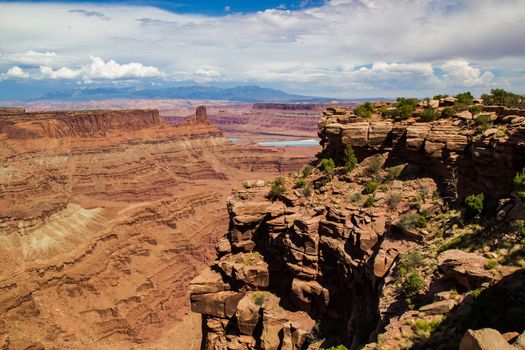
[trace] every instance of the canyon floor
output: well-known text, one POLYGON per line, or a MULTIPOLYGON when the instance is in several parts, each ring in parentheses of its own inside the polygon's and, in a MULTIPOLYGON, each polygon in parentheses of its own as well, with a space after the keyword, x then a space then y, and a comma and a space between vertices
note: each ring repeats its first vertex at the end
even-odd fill
MULTIPOLYGON (((312 117, 300 124, 301 116, 275 116, 275 111, 256 112, 259 116, 251 127, 241 113, 234 119, 219 106, 210 108, 210 121, 202 112, 197 118, 192 105, 177 110, 181 119, 173 123, 174 110, 169 124, 154 110, 116 110, 43 112, 43 106, 35 107, 28 113, 19 110, 3 111, 0 117, 0 209, 0 264, 0 349, 197 349, 200 345, 200 319, 189 312, 188 283, 215 257, 214 244, 228 229, 228 216, 225 203, 232 190, 242 188, 242 181, 248 179, 269 180, 280 174, 297 170, 312 158, 319 147, 260 147, 251 142, 230 143, 225 136, 272 140, 293 136, 298 139, 315 137, 316 126, 312 117), (249 130, 264 130, 264 123, 274 123, 268 129, 269 139, 259 133, 250 136, 249 130), (286 135, 271 135, 284 125, 290 130, 286 135), (224 134, 212 124, 219 121, 230 133, 224 134)), ((253 115, 253 109, 245 106, 247 115, 253 115)), ((132 106, 125 107, 149 107, 140 104, 132 106)))

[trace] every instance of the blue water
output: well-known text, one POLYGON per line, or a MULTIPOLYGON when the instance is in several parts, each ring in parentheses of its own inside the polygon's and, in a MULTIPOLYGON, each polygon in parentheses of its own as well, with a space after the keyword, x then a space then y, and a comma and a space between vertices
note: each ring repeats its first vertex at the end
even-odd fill
POLYGON ((319 146, 319 142, 320 141, 311 139, 312 140, 306 140, 284 141, 277 141, 259 142, 258 145, 265 146, 293 146, 297 147, 304 146, 319 146))

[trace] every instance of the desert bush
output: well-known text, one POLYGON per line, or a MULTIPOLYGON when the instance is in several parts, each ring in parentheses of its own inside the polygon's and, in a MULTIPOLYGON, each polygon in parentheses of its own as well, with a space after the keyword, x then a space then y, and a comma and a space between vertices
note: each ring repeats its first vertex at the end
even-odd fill
POLYGON ((416 249, 412 249, 406 253, 400 255, 397 272, 400 277, 403 277, 414 271, 423 261, 423 257, 421 253, 416 249))
POLYGON ((345 149, 344 166, 348 172, 352 171, 357 166, 358 162, 353 149, 351 145, 347 145, 345 149))
POLYGON ((388 186, 385 184, 381 184, 380 186, 379 184, 378 190, 382 192, 387 192, 388 190, 388 186))
POLYGON ((375 200, 373 196, 371 195, 369 196, 368 196, 364 204, 364 207, 368 208, 373 206, 375 202, 375 200))
POLYGON ((309 182, 308 181, 304 187, 303 186, 302 192, 305 197, 310 197, 312 193, 312 184, 309 182))
POLYGON ((471 218, 481 214, 483 210, 484 204, 484 195, 485 194, 481 193, 476 195, 472 194, 468 196, 465 198, 466 214, 467 217, 471 218))
POLYGON ((522 171, 517 173, 513 180, 513 186, 516 193, 522 200, 525 200, 525 168, 523 168, 522 171))
POLYGON ((482 109, 480 105, 473 105, 468 108, 468 111, 474 115, 475 115, 480 113, 482 109))
POLYGON ((367 102, 362 105, 354 109, 355 116, 356 115, 361 117, 370 118, 374 110, 372 104, 369 102, 367 102))
POLYGON ((423 228, 427 226, 427 221, 425 217, 414 212, 410 212, 400 216, 400 226, 405 230, 409 230, 417 228, 423 228))
POLYGON ((498 265, 499 264, 497 259, 488 259, 486 263, 485 268, 489 270, 495 269, 498 265))
POLYGON ((437 318, 436 319, 428 320, 417 320, 412 326, 413 331, 415 332, 418 337, 425 338, 429 337, 437 328, 439 325, 441 321, 441 319, 437 318))
POLYGON ((370 164, 368 166, 367 170, 369 174, 374 174, 378 173, 381 169, 383 164, 383 160, 381 156, 375 156, 370 160, 370 164))
POLYGON ((286 191, 285 180, 283 177, 278 177, 272 181, 270 191, 268 195, 270 199, 274 200, 276 199, 286 191))
POLYGON ((397 192, 392 192, 394 193, 391 193, 388 199, 388 207, 391 211, 395 210, 401 201, 402 200, 402 196, 401 194, 397 192))
POLYGON ((266 299, 266 297, 264 294, 260 293, 255 293, 252 295, 252 299, 254 303, 258 306, 262 306, 264 303, 266 299))
POLYGON ((440 94, 436 95, 432 98, 435 100, 439 100, 444 99, 444 98, 449 96, 450 95, 443 94, 440 94))
POLYGON ((474 99, 473 95, 469 92, 465 92, 456 95, 456 103, 454 104, 461 106, 467 106, 472 104, 474 99))
POLYGON ((359 202, 357 201, 361 200, 361 194, 357 192, 353 194, 350 198, 352 202, 359 202))
POLYGON ((479 115, 474 119, 476 124, 480 130, 484 131, 492 127, 493 125, 492 119, 491 119, 490 115, 486 115, 480 114, 482 115, 479 115))
POLYGON ((385 169, 387 173, 386 177, 385 175, 385 180, 390 181, 399 178, 403 169, 403 166, 393 166, 395 167, 390 167, 385 169))
POLYGON ((369 180, 366 184, 363 190, 363 194, 370 194, 376 191, 376 190, 379 186, 379 183, 376 182, 372 180, 369 180))
POLYGON ((306 186, 307 182, 304 178, 297 178, 294 185, 294 188, 302 188, 306 186))
POLYGON ((456 109, 453 107, 446 107, 442 110, 441 114, 441 118, 445 118, 448 119, 453 117, 456 113, 456 109))
POLYGON ((414 271, 405 278, 402 282, 401 287, 403 292, 408 298, 412 298, 420 293, 424 289, 425 285, 423 280, 417 271, 414 271))
POLYGON ((324 160, 323 158, 319 164, 319 168, 320 166, 321 170, 331 175, 335 174, 334 173, 335 165, 334 161, 330 158, 325 158, 324 160))
POLYGON ((424 122, 430 122, 439 119, 440 115, 438 112, 432 109, 426 109, 421 113, 420 120, 424 122))
POLYGON ((308 178, 306 177, 310 176, 313 171, 314 167, 311 165, 307 165, 302 169, 301 173, 303 178, 308 178))
POLYGON ((503 89, 493 89, 490 94, 484 94, 480 97, 482 97, 485 105, 499 105, 508 107, 513 108, 525 108, 525 97, 520 95, 515 94, 511 92, 508 92, 503 89))

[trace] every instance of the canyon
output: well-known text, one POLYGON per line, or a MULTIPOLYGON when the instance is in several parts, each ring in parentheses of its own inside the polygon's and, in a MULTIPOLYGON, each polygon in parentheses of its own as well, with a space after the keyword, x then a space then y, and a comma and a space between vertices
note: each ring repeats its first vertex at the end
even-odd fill
POLYGON ((525 111, 497 106, 480 106, 468 109, 460 103, 451 117, 441 117, 456 99, 420 101, 408 117, 394 116, 398 108, 392 103, 368 104, 369 114, 341 108, 327 108, 317 123, 323 149, 317 160, 296 173, 264 185, 245 188, 230 197, 227 204, 230 217, 228 233, 217 243, 217 259, 190 283, 192 310, 203 315, 203 349, 262 349, 266 350, 333 349, 525 349, 525 308, 523 288, 525 202, 522 194, 514 191, 513 184, 525 167, 525 111), (481 204, 476 215, 472 214, 474 200, 481 204))
POLYGON ((213 259, 215 242, 227 231, 228 221, 224 203, 233 188, 240 188, 245 179, 269 180, 280 174, 295 171, 311 159, 318 147, 280 148, 233 144, 209 121, 205 107, 199 107, 194 115, 175 126, 166 122, 156 109, 48 111, 26 111, 14 108, 0 108, 0 228, 0 349, 194 349, 200 346, 200 321, 189 313, 188 283, 213 259))

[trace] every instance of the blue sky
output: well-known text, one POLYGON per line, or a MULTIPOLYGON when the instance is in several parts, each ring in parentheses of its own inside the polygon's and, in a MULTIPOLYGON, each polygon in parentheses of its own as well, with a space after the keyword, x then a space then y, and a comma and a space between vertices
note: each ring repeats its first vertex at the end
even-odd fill
MULTIPOLYGON (((320 6, 326 1, 322 0, 294 0, 290 1, 282 0, 197 0, 190 1, 184 0, 177 1, 157 0, 150 1, 138 0, 121 0, 111 1, 90 0, 86 1, 61 1, 61 3, 72 4, 102 4, 100 5, 117 4, 131 6, 150 6, 155 7, 172 12, 192 14, 201 14, 215 16, 221 16, 233 13, 249 13, 274 8, 297 10, 320 6)), ((52 1, 34 0, 30 2, 43 4, 48 3, 52 3, 52 1)), ((25 1, 6 1, 4 2, 21 3, 25 1)))
POLYGON ((211 1, 125 1, 17 2, 0 0, 0 99, 32 97, 50 90, 112 86, 151 88, 190 84, 225 86, 247 84, 275 88, 298 94, 343 98, 362 97, 430 96, 439 93, 454 93, 468 90, 480 94, 494 88, 504 88, 521 94, 525 91, 525 0, 417 0, 211 1))

